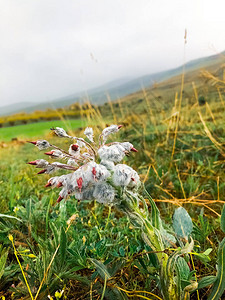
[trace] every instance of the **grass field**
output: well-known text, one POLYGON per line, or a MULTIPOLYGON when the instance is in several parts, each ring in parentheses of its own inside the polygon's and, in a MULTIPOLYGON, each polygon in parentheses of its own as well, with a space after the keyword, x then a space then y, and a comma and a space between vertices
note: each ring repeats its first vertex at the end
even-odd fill
POLYGON ((80 119, 76 120, 63 120, 51 121, 34 123, 25 125, 21 125, 10 127, 0 128, 0 141, 9 141, 14 138, 21 139, 35 138, 39 138, 45 136, 48 132, 49 134, 49 129, 53 127, 63 127, 68 130, 72 130, 76 129, 80 127, 84 127, 85 123, 80 119))
MULTIPOLYGON (((0 149, 0 198, 1 212, 11 217, 0 217, 0 257, 9 257, 5 262, 2 274, 0 264, 0 296, 11 297, 12 293, 15 299, 29 299, 29 291, 13 251, 12 244, 8 237, 9 233, 13 235, 15 245, 33 298, 41 286, 38 299, 46 299, 49 294, 54 299, 107 299, 111 300, 128 299, 163 299, 159 279, 159 263, 153 250, 142 238, 143 231, 138 224, 134 225, 122 212, 95 202, 83 201, 79 202, 73 197, 56 205, 58 189, 47 189, 43 187, 51 175, 36 175, 38 170, 25 163, 46 156, 32 145, 13 142, 0 149), (69 223, 73 215, 73 223, 69 223)), ((207 299, 214 281, 220 282, 217 288, 223 293, 224 273, 217 270, 225 270, 225 265, 221 261, 221 252, 218 253, 219 244, 224 237, 221 215, 225 197, 225 179, 224 175, 225 159, 225 130, 224 126, 225 108, 216 86, 212 87, 209 82, 200 88, 210 92, 204 105, 198 105, 198 86, 195 90, 188 85, 184 98, 180 95, 178 81, 176 86, 164 90, 162 85, 159 95, 149 90, 132 95, 110 107, 103 106, 102 113, 106 112, 108 124, 111 116, 111 123, 123 123, 124 127, 117 134, 112 136, 112 141, 130 141, 140 151, 127 157, 122 161, 140 173, 141 180, 159 208, 163 224, 168 231, 173 232, 171 225, 175 208, 182 206, 187 210, 193 222, 193 229, 191 236, 194 241, 194 247, 191 252, 183 255, 179 262, 183 264, 182 288, 197 281, 201 289, 193 288, 188 296, 192 299, 207 299), (168 98, 174 96, 173 101, 168 98)), ((61 126, 68 129, 59 121, 33 124, 33 132, 29 125, 0 129, 7 137, 8 141, 23 131, 25 139, 34 135, 39 138, 46 134, 51 126, 61 126), (10 137, 4 131, 9 129, 10 137)), ((95 131, 100 127, 104 128, 104 114, 101 120, 100 112, 92 112, 87 121, 71 121, 71 128, 75 129, 93 121, 95 131)), ((166 249, 170 257, 185 245, 178 237, 172 248, 166 249)), ((68 149, 70 141, 51 137, 51 143, 68 149)), ((75 133, 83 137, 81 129, 75 133)), ((151 206, 147 203, 149 211, 151 206)))

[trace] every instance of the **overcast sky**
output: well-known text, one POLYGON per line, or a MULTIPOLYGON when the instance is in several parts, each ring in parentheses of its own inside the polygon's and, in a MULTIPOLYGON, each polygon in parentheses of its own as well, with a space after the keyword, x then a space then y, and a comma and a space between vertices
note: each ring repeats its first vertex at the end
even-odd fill
POLYGON ((136 77, 176 67, 183 63, 184 55, 184 32, 187 27, 186 61, 203 56, 213 55, 225 49, 225 1, 220 0, 100 0, 0 0, 0 106, 18 102, 30 102, 47 101, 104 84, 109 81, 125 77, 136 77))

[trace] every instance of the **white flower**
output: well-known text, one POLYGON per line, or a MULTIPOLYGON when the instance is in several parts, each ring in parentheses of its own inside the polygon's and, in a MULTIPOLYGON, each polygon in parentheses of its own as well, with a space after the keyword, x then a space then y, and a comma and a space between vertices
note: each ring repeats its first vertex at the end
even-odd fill
POLYGON ((139 186, 140 182, 140 178, 137 172, 133 170, 134 172, 132 173, 131 180, 129 184, 130 187, 134 187, 139 186))
POLYGON ((65 199, 68 195, 68 190, 65 188, 64 188, 60 191, 59 196, 57 200, 58 204, 62 199, 65 199))
POLYGON ((126 186, 131 185, 129 186, 134 186, 139 183, 139 177, 136 171, 134 170, 130 167, 124 164, 119 164, 115 166, 114 171, 112 178, 113 182, 115 186, 126 186))
POLYGON ((39 140, 37 141, 33 141, 29 143, 31 143, 38 147, 39 150, 43 150, 49 148, 51 146, 48 141, 44 140, 39 140))
POLYGON ((67 164, 68 165, 78 167, 79 166, 73 158, 69 158, 71 159, 68 159, 67 164))
POLYGON ((89 186, 83 191, 83 200, 94 200, 94 196, 93 195, 95 188, 95 186, 93 185, 89 186))
POLYGON ((80 156, 80 146, 79 148, 78 144, 71 144, 69 148, 69 154, 72 155, 77 158, 80 156))
POLYGON ((112 125, 110 126, 105 128, 102 132, 103 144, 105 144, 105 142, 106 142, 109 135, 112 134, 113 134, 119 131, 119 129, 123 126, 121 125, 112 125))
POLYGON ((124 143, 119 143, 127 152, 134 151, 134 152, 138 152, 133 146, 131 143, 127 142, 122 142, 124 143))
MULTIPOLYGON (((97 150, 97 145, 94 144, 93 147, 82 138, 69 136, 63 128, 55 127, 54 132, 61 137, 73 138, 77 144, 71 144, 68 153, 49 143, 45 140, 39 140, 33 143, 41 150, 45 149, 51 146, 55 149, 45 153, 53 157, 64 158, 68 161, 66 165, 58 162, 50 163, 43 159, 32 161, 28 163, 42 169, 38 174, 46 173, 48 174, 60 169, 72 170, 72 172, 65 175, 53 177, 48 180, 46 187, 62 187, 57 202, 74 194, 78 200, 91 200, 95 199, 100 203, 111 205, 114 200, 116 192, 114 188, 116 186, 126 187, 130 191, 138 191, 133 187, 138 187, 140 182, 139 176, 136 171, 126 165, 121 164, 115 165, 115 163, 119 163, 130 151, 137 151, 130 142, 125 142, 121 143, 117 142, 108 146, 104 145, 109 135, 118 132, 122 125, 111 125, 103 130, 100 139, 102 138, 103 144, 100 143, 100 148, 97 150), (97 151, 101 163, 95 163, 97 151)), ((92 127, 87 127, 84 132, 90 142, 94 142, 94 136, 92 127)))
POLYGON ((48 174, 52 173, 58 169, 60 169, 57 167, 64 164, 57 162, 53 162, 55 163, 50 164, 43 170, 37 173, 40 174, 44 173, 48 174))
POLYGON ((101 147, 98 151, 99 157, 102 159, 100 160, 106 161, 119 162, 124 158, 125 154, 125 149, 119 144, 115 144, 110 146, 105 146, 101 147))
POLYGON ((75 194, 75 198, 78 200, 94 200, 93 194, 95 187, 94 185, 91 185, 89 186, 82 191, 84 192, 80 192, 76 191, 75 194))
POLYGON ((82 158, 83 156, 84 160, 91 161, 89 160, 94 160, 94 159, 93 155, 87 152, 83 152, 85 153, 82 153, 82 158))
POLYGON ((65 137, 70 138, 70 137, 63 128, 57 127, 55 128, 50 129, 53 130, 57 136, 61 137, 65 137))
POLYGON ((47 187, 52 186, 50 187, 55 188, 57 185, 59 181, 59 177, 57 176, 55 177, 51 177, 48 181, 48 183, 44 186, 47 187))
POLYGON ((28 162, 28 164, 35 165, 36 165, 36 168, 46 168, 49 164, 49 162, 43 159, 39 159, 34 161, 28 162))
POLYGON ((112 171, 113 170, 115 166, 113 162, 108 160, 101 160, 100 164, 106 167, 108 171, 109 170, 112 171))
POLYGON ((84 133, 89 140, 93 143, 95 141, 93 140, 94 136, 93 129, 91 127, 87 127, 84 132, 84 133))
POLYGON ((45 152, 45 154, 53 157, 54 158, 63 158, 64 156, 63 152, 59 150, 55 149, 52 150, 48 152, 45 152))
POLYGON ((112 204, 113 200, 114 200, 115 194, 114 188, 110 185, 106 183, 97 183, 95 187, 95 189, 93 195, 96 200, 100 203, 107 204, 112 204))
POLYGON ((90 162, 85 165, 84 165, 80 168, 82 171, 82 175, 85 182, 90 183, 94 183, 97 181, 103 181, 107 179, 110 175, 109 171, 107 170, 105 166, 98 164, 94 162, 90 162))
POLYGON ((78 201, 83 200, 83 192, 75 191, 74 195, 75 197, 78 201))
POLYGON ((86 146, 85 142, 84 141, 83 143, 84 139, 80 138, 78 140, 77 138, 76 144, 81 148, 86 147, 86 146))

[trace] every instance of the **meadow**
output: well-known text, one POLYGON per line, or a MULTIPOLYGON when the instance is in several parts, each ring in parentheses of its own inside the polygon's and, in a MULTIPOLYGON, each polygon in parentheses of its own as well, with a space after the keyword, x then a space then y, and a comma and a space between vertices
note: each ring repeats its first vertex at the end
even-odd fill
MULTIPOLYGON (((59 126, 81 137, 86 125, 93 124, 93 128, 99 133, 108 124, 120 123, 124 126, 110 141, 130 141, 139 152, 125 157, 124 162, 136 170, 149 193, 159 209, 164 228, 172 233, 173 214, 177 207, 184 207, 192 219, 193 227, 191 234, 194 244, 193 250, 181 255, 179 262, 183 266, 179 275, 185 299, 221 299, 225 287, 223 253, 223 248, 218 252, 219 246, 224 237, 224 222, 221 216, 225 194, 224 160, 225 152, 225 130, 224 126, 225 108, 223 99, 224 84, 222 80, 212 85, 211 81, 198 86, 187 80, 184 85, 185 94, 179 76, 172 88, 170 82, 160 87, 141 91, 125 98, 89 111, 85 118, 77 120, 48 122, 43 122, 0 129, 0 139, 5 142, 4 147, 0 149, 0 202, 1 206, 0 225, 0 299, 71 299, 163 299, 160 283, 159 264, 156 253, 152 249, 142 238, 142 228, 132 223, 129 218, 114 207, 110 208, 94 201, 78 201, 73 197, 56 204, 57 190, 44 188, 50 175, 35 175, 38 171, 25 163, 47 156, 30 144, 14 141, 8 142, 14 137, 26 140, 30 138, 46 138, 65 149, 69 148, 70 142, 47 134, 50 127, 59 126), (204 95, 204 101, 199 98, 199 94, 204 95), (185 287, 191 289, 186 292, 185 287)), ((166 249, 171 257, 184 246, 184 241, 176 238, 176 243, 166 249)), ((146 199, 147 208, 151 211, 151 203, 146 199)))
POLYGON ((56 126, 68 128, 72 128, 77 129, 75 128, 83 127, 85 123, 80 119, 76 120, 72 120, 64 119, 62 120, 42 121, 42 122, 27 124, 14 126, 12 127, 8 127, 0 128, 0 141, 5 142, 12 141, 10 140, 15 139, 22 140, 32 138, 36 138, 47 135, 49 133, 49 129, 56 126))

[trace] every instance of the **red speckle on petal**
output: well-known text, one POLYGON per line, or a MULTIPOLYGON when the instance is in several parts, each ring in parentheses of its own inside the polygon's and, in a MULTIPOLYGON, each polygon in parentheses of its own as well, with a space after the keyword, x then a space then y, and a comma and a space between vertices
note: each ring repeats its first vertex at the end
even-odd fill
POLYGON ((43 154, 49 155, 53 155, 54 152, 52 151, 48 151, 50 152, 46 152, 43 154))
POLYGON ((132 181, 136 181, 135 180, 132 176, 131 179, 132 181))
POLYGON ((133 147, 132 149, 131 147, 131 151, 136 152, 138 152, 138 150, 133 147))
POLYGON ((48 187, 52 185, 49 181, 45 186, 46 187, 48 187))
POLYGON ((57 186, 58 188, 62 186, 63 186, 62 182, 58 182, 57 186))
POLYGON ((60 196, 59 196, 57 200, 57 203, 62 202, 60 201, 64 198, 60 196))
POLYGON ((92 172, 93 175, 95 176, 97 173, 96 169, 97 168, 93 167, 92 172))
POLYGON ((47 170, 48 169, 44 169, 40 171, 36 174, 42 174, 46 172, 47 170))
POLYGON ((32 161, 30 162, 26 163, 32 165, 37 165, 37 161, 32 161))
POLYGON ((73 151, 77 151, 79 147, 78 145, 74 144, 71 146, 71 148, 73 151))
POLYGON ((35 145, 38 143, 35 141, 28 141, 26 142, 31 143, 35 145))
POLYGON ((78 188, 80 192, 81 192, 83 180, 81 176, 79 179, 77 179, 78 188))

